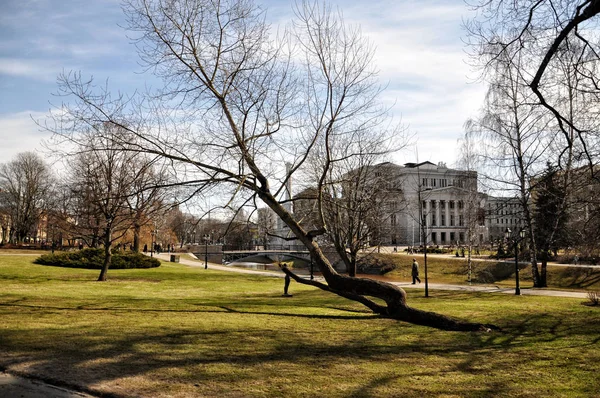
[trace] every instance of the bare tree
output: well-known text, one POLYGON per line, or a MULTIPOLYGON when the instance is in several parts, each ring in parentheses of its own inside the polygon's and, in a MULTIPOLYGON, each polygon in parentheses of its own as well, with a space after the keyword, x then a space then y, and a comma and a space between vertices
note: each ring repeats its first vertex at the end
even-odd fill
POLYGON ((136 252, 140 251, 140 236, 141 228, 151 222, 154 217, 159 216, 163 216, 169 206, 174 206, 167 197, 168 191, 164 188, 167 184, 167 176, 163 170, 157 170, 157 168, 152 160, 143 155, 140 155, 131 160, 129 166, 135 174, 128 192, 125 198, 133 224, 133 239, 132 250, 136 252))
POLYGON ((131 209, 128 200, 132 194, 139 178, 139 170, 135 166, 139 159, 133 152, 126 151, 119 145, 115 144, 115 137, 125 133, 122 129, 109 123, 104 123, 95 129, 86 131, 74 154, 68 160, 70 173, 68 178, 72 193, 78 202, 78 208, 82 210, 72 227, 84 236, 95 238, 97 235, 104 248, 105 259, 98 280, 105 281, 112 257, 112 244, 121 238, 138 221, 137 214, 131 214, 131 209))
POLYGON ((532 278, 536 287, 540 287, 540 275, 536 256, 537 252, 533 219, 531 196, 532 189, 531 184, 543 168, 549 154, 549 148, 555 134, 550 126, 548 113, 531 98, 535 95, 529 91, 523 82, 519 63, 508 59, 503 55, 496 60, 494 74, 492 78, 481 117, 476 120, 471 120, 466 123, 467 134, 477 135, 482 140, 478 145, 483 163, 485 179, 492 191, 504 196, 509 195, 516 196, 523 212, 522 217, 526 229, 530 247, 530 260, 532 268, 532 278))
POLYGON ((553 115, 563 139, 562 151, 576 149, 576 156, 586 162, 593 177, 599 178, 596 167, 600 153, 598 142, 598 103, 600 99, 600 87, 598 79, 598 68, 600 64, 598 30, 600 19, 600 2, 596 0, 572 0, 556 2, 549 0, 484 0, 475 2, 476 17, 467 23, 473 61, 488 75, 497 73, 495 65, 498 59, 510 62, 536 101, 553 115), (569 100, 563 96, 556 96, 555 86, 565 75, 555 71, 565 68, 565 60, 576 84, 571 88, 581 94, 590 106, 584 117, 573 120, 567 108, 560 106, 569 100), (575 53, 566 60, 561 54, 568 44, 575 53))
MULTIPOLYGON (((472 259, 473 245, 483 243, 479 241, 479 228, 485 220, 485 213, 482 214, 483 207, 482 205, 483 195, 476 189, 466 189, 462 203, 463 211, 463 220, 465 228, 465 238, 467 249, 467 258, 468 280, 470 284, 472 280, 472 259)), ((460 153, 458 162, 461 169, 468 173, 476 173, 480 167, 476 141, 470 132, 466 132, 461 141, 459 149, 460 153)))
POLYGON ((0 165, 0 202, 3 202, 10 224, 9 241, 23 242, 25 238, 33 236, 40 220, 43 211, 47 209, 47 204, 50 198, 53 177, 47 164, 36 154, 32 152, 24 152, 18 154, 13 161, 0 165))
POLYGON ((269 250, 269 241, 270 237, 273 233, 276 227, 276 222, 275 215, 270 208, 262 207, 257 209, 257 217, 256 222, 258 230, 258 234, 259 240, 262 244, 264 250, 269 250))
POLYGON ((184 183, 200 189, 215 186, 229 186, 228 193, 249 200, 258 199, 272 209, 310 253, 327 283, 300 278, 287 268, 284 272, 299 283, 309 284, 361 303, 377 313, 387 317, 450 330, 488 330, 486 326, 415 309, 407 305, 405 292, 394 285, 373 280, 343 276, 337 273, 323 254, 316 238, 328 231, 325 222, 320 229, 306 230, 279 199, 291 175, 318 175, 318 213, 323 214, 323 187, 332 167, 340 160, 331 149, 342 137, 354 137, 358 131, 372 131, 385 125, 385 110, 378 101, 381 90, 371 65, 372 51, 358 29, 347 28, 339 15, 317 4, 303 2, 297 8, 296 34, 279 43, 272 40, 261 10, 248 0, 190 1, 130 0, 125 7, 131 30, 139 33, 138 48, 145 64, 165 80, 163 102, 153 116, 171 114, 171 120, 163 117, 142 123, 122 122, 131 118, 140 121, 127 113, 122 98, 112 98, 108 92, 92 95, 92 86, 73 75, 63 77, 61 89, 76 101, 71 110, 58 116, 64 119, 56 133, 76 138, 78 132, 68 128, 82 119, 107 121, 121 127, 137 137, 134 150, 162 157, 180 171, 184 183), (324 157, 320 170, 315 171, 307 160, 315 152, 324 157), (288 171, 283 173, 279 167, 285 161, 292 164, 288 171), (174 104, 176 112, 169 113, 168 107, 174 104), (381 299, 378 303, 369 297, 381 299))

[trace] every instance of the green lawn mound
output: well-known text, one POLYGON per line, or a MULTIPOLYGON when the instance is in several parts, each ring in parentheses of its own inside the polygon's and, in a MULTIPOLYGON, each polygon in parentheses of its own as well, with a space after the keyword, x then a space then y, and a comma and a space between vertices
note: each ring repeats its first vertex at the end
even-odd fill
MULTIPOLYGON (((42 255, 33 262, 37 264, 72 268, 101 269, 104 261, 104 249, 98 249, 88 248, 82 250, 42 255)), ((113 252, 110 269, 143 269, 159 267, 161 262, 155 258, 151 258, 142 254, 133 252, 113 252)))

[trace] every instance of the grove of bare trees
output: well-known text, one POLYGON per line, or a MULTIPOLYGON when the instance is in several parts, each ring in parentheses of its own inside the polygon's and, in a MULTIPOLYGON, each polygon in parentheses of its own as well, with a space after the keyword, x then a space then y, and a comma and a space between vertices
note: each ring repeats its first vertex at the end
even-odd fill
POLYGON ((49 167, 40 156, 33 152, 18 153, 14 160, 0 165, 0 212, 7 215, 6 219, 9 236, 5 238, 11 242, 23 242, 26 237, 35 237, 42 214, 54 204, 49 202, 53 199, 52 190, 54 183, 54 178, 49 167))
POLYGON ((374 312, 383 316, 449 330, 489 330, 487 326, 416 309, 407 305, 405 292, 396 285, 337 274, 322 251, 317 239, 333 229, 324 216, 329 175, 339 175, 338 168, 344 160, 372 154, 370 140, 379 140, 377 132, 387 131, 385 138, 400 130, 391 121, 380 97, 382 91, 373 62, 373 48, 358 27, 347 25, 340 14, 321 2, 301 1, 294 8, 295 22, 276 37, 265 21, 264 10, 249 0, 193 1, 127 0, 124 5, 130 33, 134 38, 142 62, 147 69, 163 80, 163 87, 153 95, 142 97, 112 96, 110 90, 94 86, 94 82, 72 73, 61 75, 59 91, 71 101, 46 126, 59 137, 74 142, 82 141, 81 126, 103 123, 125 131, 125 137, 109 136, 100 128, 93 133, 102 139, 110 139, 124 151, 144 154, 160 159, 196 197, 218 187, 225 203, 238 203, 242 206, 264 203, 285 223, 292 233, 308 250, 325 279, 325 283, 300 278, 288 268, 283 270, 293 279, 362 303, 374 312), (306 230, 281 201, 286 184, 291 177, 315 181, 319 222, 315 229, 306 230), (286 170, 282 167, 286 162, 292 165, 286 170))
POLYGON ((472 62, 480 70, 482 79, 488 83, 489 91, 480 117, 467 123, 467 133, 479 139, 480 156, 484 159, 483 169, 491 190, 508 192, 519 199, 526 231, 534 287, 545 287, 548 252, 563 239, 569 216, 577 217, 576 202, 589 194, 590 181, 599 181, 598 166, 600 151, 598 116, 600 93, 598 74, 600 44, 597 33, 600 17, 600 2, 592 0, 554 2, 547 0, 487 0, 471 4, 477 16, 466 23, 472 62), (538 258, 542 258, 542 268, 538 268, 538 258), (588 178, 581 178, 584 169, 588 178))

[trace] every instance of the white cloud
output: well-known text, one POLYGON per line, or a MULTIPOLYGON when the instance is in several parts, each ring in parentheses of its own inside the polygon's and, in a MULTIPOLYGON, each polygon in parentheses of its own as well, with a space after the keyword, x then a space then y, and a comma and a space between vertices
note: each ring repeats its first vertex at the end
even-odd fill
POLYGON ((13 114, 0 115, 0 141, 2 144, 0 147, 0 164, 12 160, 17 153, 21 152, 30 151, 43 152, 42 140, 50 138, 50 133, 41 130, 36 124, 34 120, 42 119, 48 115, 42 112, 26 111, 13 114))
MULTIPOLYGON (((462 135, 464 122, 478 112, 484 93, 483 85, 469 83, 470 68, 465 61, 464 44, 461 40, 461 24, 468 11, 463 2, 425 1, 416 2, 410 1, 372 0, 371 6, 366 10, 362 1, 344 11, 345 17, 352 22, 360 23, 363 32, 376 47, 375 65, 380 69, 381 80, 390 84, 383 101, 393 106, 393 113, 401 116, 403 121, 416 136, 419 160, 444 161, 450 165, 456 161, 457 141, 462 135)), ((408 161, 415 161, 417 152, 414 148, 399 157, 408 161)))
POLYGON ((44 60, 36 60, 13 58, 0 58, 0 75, 2 74, 17 77, 22 77, 44 81, 55 81, 58 73, 62 69, 52 63, 44 60))

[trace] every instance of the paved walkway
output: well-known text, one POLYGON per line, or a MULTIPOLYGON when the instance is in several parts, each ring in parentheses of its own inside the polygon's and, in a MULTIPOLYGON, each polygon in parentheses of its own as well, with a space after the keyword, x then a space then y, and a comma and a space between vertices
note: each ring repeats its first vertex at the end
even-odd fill
POLYGON ((58 387, 41 382, 32 379, 28 379, 0 372, 0 397, 13 398, 88 398, 94 398, 93 396, 86 394, 58 387))
MULTIPOLYGON (((478 292, 495 293, 514 294, 515 288, 498 287, 493 285, 457 285, 451 284, 429 283, 429 289, 436 290, 467 291, 478 292)), ((587 298, 587 292, 525 288, 521 287, 521 295, 544 296, 559 297, 580 298, 584 299, 587 298)), ((284 274, 280 271, 265 271, 248 269, 237 267, 208 263, 208 268, 224 271, 267 276, 283 278, 284 274)), ((204 261, 194 259, 185 255, 181 255, 180 259, 180 263, 194 267, 204 267, 204 261)), ((413 285, 409 282, 399 282, 389 281, 392 283, 404 289, 424 289, 425 285, 424 283, 413 285)), ((169 262, 169 254, 162 253, 156 257, 169 262)), ((323 280, 323 277, 316 277, 317 280, 323 280)))

